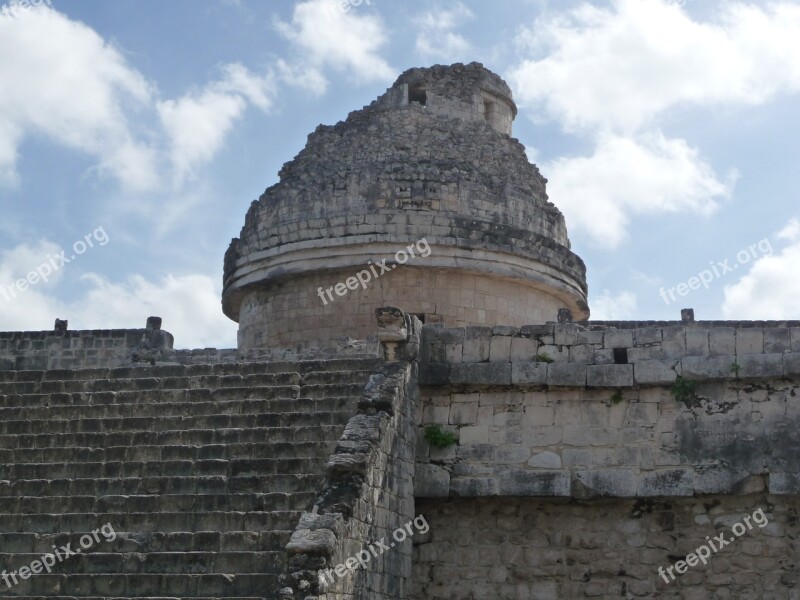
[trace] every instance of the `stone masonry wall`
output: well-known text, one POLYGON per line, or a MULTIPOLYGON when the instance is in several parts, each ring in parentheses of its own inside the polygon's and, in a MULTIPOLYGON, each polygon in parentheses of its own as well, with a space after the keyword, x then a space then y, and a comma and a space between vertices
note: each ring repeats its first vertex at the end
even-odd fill
POLYGON ((114 330, 86 330, 82 331, 70 330, 60 334, 52 331, 0 332, 0 370, 73 369, 118 366, 129 363, 131 353, 139 344, 146 333, 146 329, 116 329, 114 330))
POLYGON ((424 328, 421 372, 422 428, 434 423, 458 433, 459 444, 442 450, 421 444, 416 455, 420 463, 414 489, 417 496, 554 496, 582 498, 604 496, 631 497, 684 496, 770 490, 773 494, 800 494, 800 405, 795 400, 800 390, 800 328, 797 323, 747 323, 669 325, 622 329, 571 324, 513 328, 424 328))
MULTIPOLYGON (((113 368, 133 365, 132 356, 148 333, 146 329, 120 329, 116 330, 68 330, 61 334, 51 331, 15 332, 0 332, 0 371, 13 370, 76 369, 91 368, 113 368)), ((287 348, 278 346, 242 351, 235 348, 167 349, 157 362, 184 365, 282 361, 286 362, 302 360, 350 357, 356 358, 378 356, 379 346, 373 328, 361 339, 315 339, 300 347, 287 348)))
POLYGON ((432 529, 427 537, 415 539, 413 577, 415 598, 430 600, 470 599, 475 600, 577 600, 583 598, 718 600, 757 599, 800 600, 797 558, 800 554, 799 498, 758 493, 740 496, 686 498, 663 500, 602 500, 582 502, 527 498, 478 498, 418 500, 418 511, 425 515, 432 529), (709 558, 706 565, 698 563, 667 584, 658 573, 659 565, 665 569, 720 534, 735 540, 709 558), (768 522, 763 528, 758 524, 737 539, 730 528, 761 508, 768 522))
POLYGON ((384 335, 388 331, 390 342, 381 333, 386 362, 383 368, 370 378, 359 405, 359 414, 351 418, 327 467, 327 479, 312 511, 302 516, 287 548, 290 556, 289 567, 281 597, 286 599, 351 600, 373 599, 398 600, 411 598, 411 538, 399 543, 392 541, 391 533, 414 519, 413 477, 418 386, 416 357, 418 353, 421 324, 415 317, 406 315, 396 309, 388 309, 392 326, 383 328, 384 335), (354 557, 378 540, 383 540, 392 547, 378 556, 372 555, 366 567, 359 567, 354 557))
MULTIPOLYGON (((306 295, 298 318, 315 319, 327 337, 352 335, 346 326, 333 324, 354 314, 341 302, 333 302, 326 322, 307 311, 318 308, 317 287, 339 283, 341 274, 354 275, 370 260, 379 261, 388 247, 392 253, 424 238, 434 251, 419 268, 481 273, 504 280, 504 287, 518 286, 512 296, 519 299, 535 287, 561 299, 560 308, 569 308, 577 318, 588 318, 584 262, 571 251, 563 215, 548 199, 545 180, 536 166, 529 162, 524 146, 501 131, 509 130, 513 109, 510 92, 501 79, 477 64, 417 70, 397 82, 384 96, 333 126, 321 126, 311 133, 303 150, 280 170, 280 180, 250 206, 238 238, 233 239, 225 255, 223 312, 243 327, 240 348, 247 350, 258 326, 276 330, 289 326, 262 308, 268 301, 282 307, 290 297, 306 295), (426 87, 430 103, 406 101, 418 77, 426 87), (294 286, 290 281, 312 274, 312 285, 294 286)), ((408 310, 399 286, 395 295, 388 288, 359 314, 368 319, 375 308, 391 303, 408 310)), ((436 287, 419 291, 418 297, 436 294, 436 287)), ((448 301, 447 306, 473 308, 464 303, 448 301)), ((462 324, 444 313, 445 324, 462 324)), ((492 321, 464 319, 473 325, 492 321)), ((304 325, 299 336, 311 336, 304 325)), ((296 337, 293 330, 284 337, 296 337)), ((544 320, 556 318, 545 313, 544 320)))
POLYGON ((340 297, 333 293, 333 303, 326 296, 325 305, 317 293, 319 288, 328 289, 356 274, 356 270, 318 272, 307 276, 293 278, 266 291, 255 291, 247 295, 242 304, 239 321, 239 346, 245 348, 262 348, 270 346, 296 345, 318 340, 329 340, 345 334, 358 340, 374 333, 374 318, 371 314, 372 307, 398 302, 408 313, 424 315, 428 321, 445 320, 454 325, 493 323, 523 324, 554 319, 563 303, 548 293, 513 281, 479 273, 425 267, 425 257, 412 261, 420 265, 403 265, 377 279, 373 279, 364 290, 360 286, 340 297))

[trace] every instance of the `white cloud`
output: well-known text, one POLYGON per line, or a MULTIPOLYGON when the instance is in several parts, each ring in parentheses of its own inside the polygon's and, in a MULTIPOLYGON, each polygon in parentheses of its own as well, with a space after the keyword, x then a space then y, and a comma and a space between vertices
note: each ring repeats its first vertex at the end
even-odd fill
POLYGON ((776 1, 762 6, 731 2, 721 2, 711 21, 694 20, 682 3, 667 0, 612 0, 610 6, 599 7, 585 2, 572 9, 547 15, 518 35, 516 41, 525 58, 509 71, 518 104, 533 110, 535 119, 553 119, 566 130, 592 139, 597 144, 592 156, 557 160, 542 167, 554 203, 564 210, 569 225, 596 245, 615 247, 625 238, 627 225, 633 214, 680 211, 709 214, 720 200, 731 195, 737 175, 733 172, 721 178, 695 148, 682 139, 669 139, 659 132, 660 119, 669 111, 689 106, 711 109, 722 106, 745 106, 763 104, 780 94, 800 92, 800 4, 776 1))
POLYGON ((800 241, 800 220, 793 218, 787 224, 784 228, 779 231, 776 237, 779 239, 784 239, 791 242, 796 241, 800 241))
POLYGON ((158 281, 149 281, 139 275, 132 275, 124 283, 113 283, 98 275, 88 275, 83 278, 91 286, 79 306, 72 304, 74 317, 70 316, 70 328, 77 328, 116 327, 142 327, 148 315, 157 315, 163 317, 163 328, 174 335, 176 347, 184 348, 221 347, 235 348, 237 325, 224 316, 221 307, 221 288, 210 276, 194 274, 181 276, 168 275, 158 281))
POLYGON ((290 23, 276 21, 277 31, 295 45, 302 57, 291 69, 300 69, 305 73, 303 81, 317 91, 324 79, 322 68, 328 67, 340 72, 348 73, 360 82, 390 80, 395 73, 378 52, 388 39, 381 20, 363 8, 359 10, 353 7, 346 11, 342 9, 342 0, 306 0, 295 5, 290 23))
POLYGON ((524 30, 517 40, 522 48, 541 57, 525 59, 510 72, 520 105, 532 107, 557 120, 570 130, 592 129, 634 131, 648 125, 665 110, 681 105, 714 106, 736 104, 762 104, 779 93, 800 91, 800 58, 797 42, 800 37, 800 4, 777 2, 760 6, 731 2, 722 3, 716 22, 697 22, 676 3, 665 0, 615 0, 610 8, 600 8, 586 4, 524 30))
POLYGON ((614 136, 602 136, 592 157, 561 158, 542 166, 542 171, 548 178, 548 193, 550 198, 564 213, 569 227, 599 247, 615 247, 624 240, 630 213, 675 212, 685 210, 708 214, 715 210, 719 200, 730 195, 736 176, 733 172, 726 181, 720 181, 710 166, 699 155, 698 151, 679 139, 667 139, 660 134, 643 135, 636 139, 614 136))
POLYGON ((173 170, 172 181, 179 185, 216 155, 234 124, 250 104, 268 112, 274 93, 274 78, 270 69, 260 76, 235 63, 222 66, 222 78, 176 99, 160 99, 155 86, 127 62, 119 51, 107 43, 92 29, 44 6, 0 14, 0 56, 14 56, 13 60, 0 61, 0 175, 0 184, 15 185, 20 181, 16 168, 20 144, 28 137, 42 136, 68 148, 83 152, 98 161, 89 171, 100 176, 113 176, 130 192, 151 192, 160 190, 168 169, 162 166, 165 154, 173 170), (151 114, 159 117, 162 128, 152 131, 148 129, 151 114))
POLYGON ((800 277, 798 277, 798 265, 800 265, 800 223, 794 218, 781 232, 778 237, 792 242, 778 253, 762 257, 756 260, 748 272, 736 284, 725 286, 722 310, 725 319, 762 319, 769 320, 800 319, 800 277))
POLYGON ((635 294, 625 291, 615 294, 611 293, 608 289, 604 289, 600 295, 595 299, 590 298, 591 320, 631 320, 635 318, 637 307, 637 298, 635 294))
POLYGON ((270 73, 264 76, 254 75, 241 65, 233 64, 224 67, 225 76, 222 80, 208 84, 202 91, 188 94, 178 99, 159 102, 157 106, 160 119, 169 139, 170 155, 173 168, 173 180, 178 188, 186 178, 194 174, 196 169, 206 164, 218 153, 235 122, 242 117, 249 102, 266 112, 271 107, 274 82, 270 73))
POLYGON ((221 290, 216 280, 206 275, 194 274, 179 276, 168 275, 157 281, 150 281, 137 274, 131 275, 126 281, 114 283, 97 274, 86 274, 80 278, 86 285, 86 291, 73 301, 65 302, 57 297, 57 284, 61 271, 47 283, 37 283, 22 291, 10 285, 47 260, 47 255, 57 255, 61 249, 53 243, 43 240, 31 245, 21 245, 0 255, 0 330, 6 331, 51 329, 55 318, 67 318, 71 329, 126 328, 142 328, 148 315, 158 315, 164 318, 164 328, 175 335, 176 346, 181 348, 216 347, 236 347, 236 325, 223 315, 220 304, 221 290))
POLYGON ((112 174, 133 189, 146 189, 154 184, 154 155, 151 149, 135 140, 124 114, 128 107, 148 105, 153 90, 143 76, 128 66, 119 52, 88 27, 44 6, 17 11, 13 14, 0 14, 0 56, 14 57, 0 62, 0 141, 0 182, 13 185, 17 179, 16 167, 17 149, 23 138, 32 134, 46 135, 59 143, 99 158, 99 171, 112 174))
POLYGON ((426 60, 441 60, 449 62, 454 62, 466 59, 472 48, 470 44, 465 37, 452 31, 468 20, 472 20, 476 17, 473 12, 461 2, 458 2, 448 9, 439 7, 424 13, 413 20, 414 24, 419 28, 416 39, 415 46, 416 52, 426 60))

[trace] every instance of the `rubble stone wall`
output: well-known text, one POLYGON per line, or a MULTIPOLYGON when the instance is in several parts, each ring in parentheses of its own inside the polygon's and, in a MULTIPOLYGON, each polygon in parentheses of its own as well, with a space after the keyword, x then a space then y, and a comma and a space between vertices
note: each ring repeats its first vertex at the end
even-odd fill
POLYGON ((413 573, 414 597, 435 600, 462 598, 555 600, 589 598, 664 598, 688 600, 722 600, 751 599, 797 600, 800 596, 797 558, 800 553, 800 501, 797 496, 789 497, 756 493, 747 495, 646 500, 601 500, 582 502, 535 498, 471 498, 418 500, 418 510, 425 515, 431 527, 430 535, 415 540, 413 573), (666 570, 721 534, 731 542, 705 560, 683 565, 683 575, 673 569, 674 581, 666 570), (738 538, 731 529, 736 523, 744 523, 747 516, 752 526, 738 538), (668 582, 658 573, 661 566, 668 582))

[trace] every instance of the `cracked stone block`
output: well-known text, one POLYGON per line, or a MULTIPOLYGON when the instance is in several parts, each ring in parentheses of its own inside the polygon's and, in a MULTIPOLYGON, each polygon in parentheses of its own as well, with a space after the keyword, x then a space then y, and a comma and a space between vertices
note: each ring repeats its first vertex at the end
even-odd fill
POLYGON ((674 382, 678 374, 673 368, 677 363, 679 367, 678 361, 658 360, 650 360, 648 361, 641 361, 634 364, 634 379, 636 384, 645 385, 651 385, 670 384, 674 382))
POLYGON ((634 330, 634 340, 636 346, 640 346, 660 343, 662 340, 662 333, 660 328, 643 328, 634 330))
POLYGON ((450 483, 450 473, 445 469, 439 466, 430 464, 418 464, 415 466, 414 481, 414 495, 417 497, 446 497, 449 495, 450 483))

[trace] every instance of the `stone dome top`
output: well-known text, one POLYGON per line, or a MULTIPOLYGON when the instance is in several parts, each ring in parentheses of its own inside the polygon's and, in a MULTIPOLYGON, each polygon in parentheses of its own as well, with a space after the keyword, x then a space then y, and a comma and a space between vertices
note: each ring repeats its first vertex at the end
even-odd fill
POLYGON ((225 258, 223 309, 228 316, 238 321, 241 301, 250 289, 266 289, 296 275, 314 271, 362 266, 388 249, 426 238, 434 249, 425 266, 480 271, 517 279, 547 290, 578 318, 588 317, 584 262, 571 251, 563 214, 547 199, 546 180, 527 158, 523 145, 509 135, 516 110, 510 89, 501 78, 477 63, 409 69, 380 98, 333 126, 321 125, 309 136, 305 148, 279 171, 280 180, 250 206, 239 238, 233 239, 225 258))

